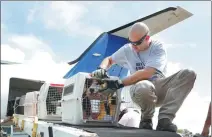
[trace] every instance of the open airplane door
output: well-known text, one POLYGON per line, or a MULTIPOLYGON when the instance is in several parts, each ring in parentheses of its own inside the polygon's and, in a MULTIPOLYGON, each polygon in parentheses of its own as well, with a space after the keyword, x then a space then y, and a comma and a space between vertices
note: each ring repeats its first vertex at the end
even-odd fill
MULTIPOLYGON (((64 78, 68 78, 79 72, 87 72, 89 73, 96 69, 104 58, 111 55, 115 52, 121 47, 128 42, 128 32, 132 25, 137 22, 144 22, 149 27, 150 31, 150 35, 152 36, 178 23, 194 15, 181 7, 170 7, 140 19, 134 21, 109 31, 102 34, 81 54, 78 58, 70 62, 67 64, 71 65, 75 64, 73 68, 64 76, 64 78)), ((112 76, 124 77, 127 73, 127 71, 120 67, 116 67, 116 68, 112 70, 113 72, 112 76)))
MULTIPOLYGON (((10 115, 14 113, 14 108, 13 108, 15 101, 16 97, 23 97, 21 96, 26 95, 26 93, 35 91, 39 91, 41 87, 44 83, 45 81, 36 80, 28 79, 18 78, 12 77, 11 79, 10 77, 9 86, 9 92, 8 97, 7 108, 2 108, 5 109, 7 114, 5 115, 10 115)), ((1 114, 4 118, 5 114, 2 113, 1 114)))

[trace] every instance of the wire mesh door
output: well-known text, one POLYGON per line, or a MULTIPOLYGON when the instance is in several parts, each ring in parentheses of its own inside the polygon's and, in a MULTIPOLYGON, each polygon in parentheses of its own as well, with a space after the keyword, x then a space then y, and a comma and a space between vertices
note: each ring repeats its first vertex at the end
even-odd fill
POLYGON ((22 95, 24 96, 21 96, 19 102, 18 100, 19 103, 17 107, 16 108, 16 114, 23 115, 24 115, 24 107, 25 99, 26 95, 22 95))
POLYGON ((61 107, 61 102, 60 104, 62 93, 63 87, 58 87, 50 86, 48 92, 46 101, 47 115, 56 115, 58 114, 57 111, 58 110, 57 107, 61 107))
POLYGON ((18 110, 20 99, 20 97, 16 97, 14 105, 14 114, 18 114, 19 113, 18 110))
POLYGON ((85 85, 84 86, 84 90, 82 99, 83 113, 83 119, 88 121, 92 121, 107 122, 113 121, 116 113, 116 96, 115 96, 112 94, 107 95, 102 93, 98 92, 98 90, 100 87, 99 83, 98 85, 98 80, 90 79, 86 79, 85 85))

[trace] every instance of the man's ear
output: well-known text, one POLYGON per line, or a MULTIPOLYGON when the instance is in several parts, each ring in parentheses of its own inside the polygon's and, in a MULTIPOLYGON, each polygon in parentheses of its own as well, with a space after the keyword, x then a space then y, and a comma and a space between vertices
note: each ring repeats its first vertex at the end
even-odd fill
POLYGON ((150 36, 148 34, 145 39, 148 40, 150 39, 150 36))

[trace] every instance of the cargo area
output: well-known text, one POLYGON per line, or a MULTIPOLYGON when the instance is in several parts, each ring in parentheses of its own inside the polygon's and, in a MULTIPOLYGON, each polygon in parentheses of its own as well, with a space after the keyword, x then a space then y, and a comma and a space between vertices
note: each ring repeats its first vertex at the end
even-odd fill
MULTIPOLYGON (((14 110, 15 100, 22 97, 23 98, 26 94, 27 93, 35 91, 39 91, 41 87, 44 83, 44 81, 34 80, 29 79, 17 78, 13 77, 15 78, 11 78, 9 82, 9 92, 8 99, 7 112, 7 116, 12 116, 14 114, 14 110)), ((17 113, 23 114, 23 107, 24 106, 20 105, 17 111, 20 111, 17 113)))

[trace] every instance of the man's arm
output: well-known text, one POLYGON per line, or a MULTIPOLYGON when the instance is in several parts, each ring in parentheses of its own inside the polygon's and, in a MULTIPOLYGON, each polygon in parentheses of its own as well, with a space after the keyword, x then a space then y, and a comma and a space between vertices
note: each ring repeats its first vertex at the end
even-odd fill
POLYGON ((102 62, 99 67, 104 69, 108 69, 114 64, 123 65, 126 61, 125 53, 125 49, 127 46, 125 45, 122 47, 110 56, 105 58, 102 62))
POLYGON ((91 73, 92 78, 93 77, 102 78, 108 77, 107 72, 107 71, 112 65, 116 63, 116 64, 121 65, 125 62, 124 51, 124 47, 121 47, 120 49, 110 56, 105 58, 101 63, 99 66, 99 68, 91 73))
POLYGON ((100 67, 100 68, 108 70, 114 63, 114 62, 111 57, 110 55, 109 57, 107 57, 101 62, 100 67))
POLYGON ((152 76, 156 71, 156 69, 154 68, 149 68, 151 67, 147 68, 146 68, 142 70, 140 70, 136 72, 130 76, 123 80, 122 81, 122 82, 124 85, 125 86, 131 85, 137 83, 139 81, 148 79, 152 77, 152 76))

